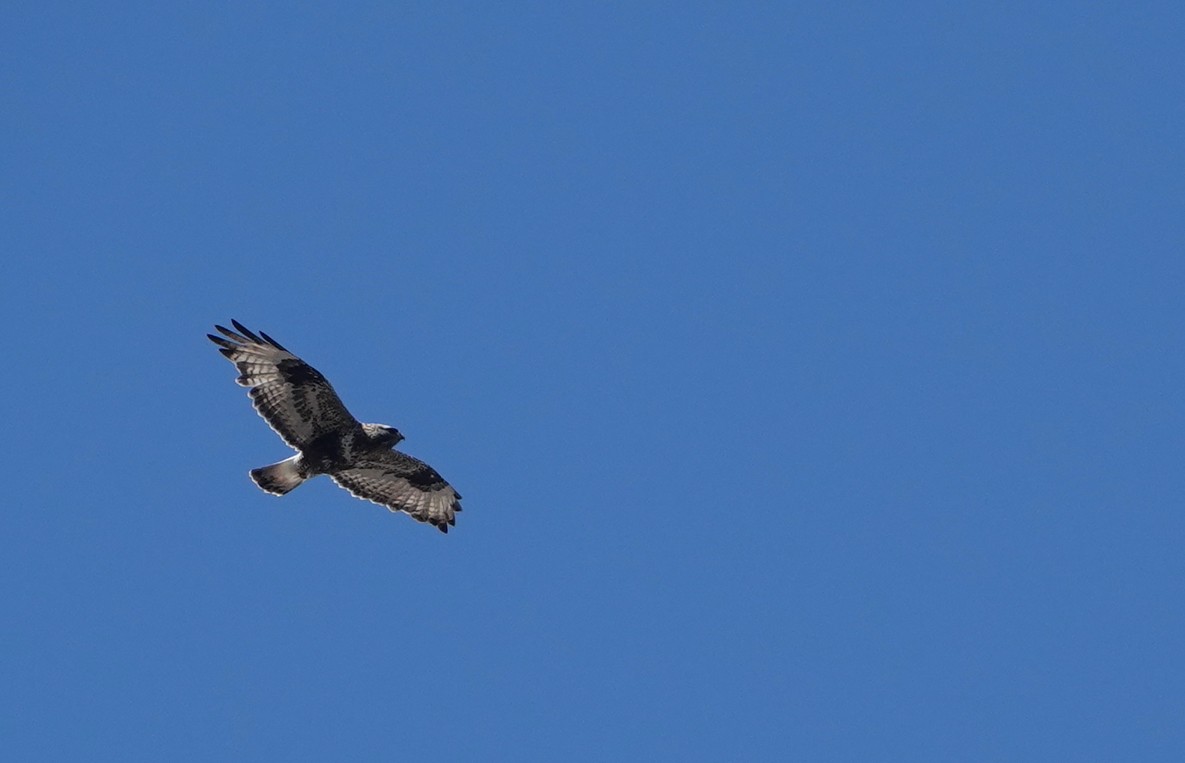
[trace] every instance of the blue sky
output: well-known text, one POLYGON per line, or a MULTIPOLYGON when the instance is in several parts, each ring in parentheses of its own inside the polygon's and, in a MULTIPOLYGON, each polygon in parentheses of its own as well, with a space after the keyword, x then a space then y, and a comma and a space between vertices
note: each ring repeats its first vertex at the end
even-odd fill
POLYGON ((1185 217, 1185 13, 1178 4, 478 4, 6 4, 0 15, 0 240, 6 478, 0 484, 0 736, 15 760, 1180 760, 1185 747, 1185 510, 1182 360, 1185 217), (465 495, 465 511, 449 536, 350 497, 322 477, 280 500, 257 491, 246 470, 287 456, 203 334, 232 318, 268 332, 328 375, 356 416, 399 426, 405 450, 430 462, 465 495))

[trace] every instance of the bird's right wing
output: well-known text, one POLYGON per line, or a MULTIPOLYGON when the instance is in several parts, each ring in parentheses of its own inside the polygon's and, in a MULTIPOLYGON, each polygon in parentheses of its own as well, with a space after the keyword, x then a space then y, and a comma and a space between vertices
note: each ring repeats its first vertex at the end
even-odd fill
POLYGON ((255 334, 236 321, 231 321, 236 331, 219 326, 215 328, 227 338, 208 334, 209 338, 220 348, 220 352, 236 366, 240 374, 236 381, 239 385, 247 387, 255 408, 262 418, 293 448, 302 449, 320 435, 357 426, 358 422, 348 411, 330 384, 322 374, 286 349, 265 333, 255 334))

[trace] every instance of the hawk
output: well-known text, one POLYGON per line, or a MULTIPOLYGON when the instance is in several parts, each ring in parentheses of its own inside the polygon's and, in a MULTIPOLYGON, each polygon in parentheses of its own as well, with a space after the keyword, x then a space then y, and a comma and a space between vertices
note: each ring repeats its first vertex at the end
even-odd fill
POLYGON ((325 474, 355 496, 406 514, 421 522, 430 523, 446 534, 455 523, 455 514, 461 511, 460 496, 431 466, 392 448, 405 438, 397 429, 388 425, 359 423, 349 412, 324 376, 262 331, 257 335, 232 319, 233 331, 217 324, 214 328, 224 336, 207 335, 240 372, 235 382, 247 388, 256 411, 282 439, 299 453, 283 461, 249 471, 252 479, 264 492, 283 496, 314 475, 325 474))

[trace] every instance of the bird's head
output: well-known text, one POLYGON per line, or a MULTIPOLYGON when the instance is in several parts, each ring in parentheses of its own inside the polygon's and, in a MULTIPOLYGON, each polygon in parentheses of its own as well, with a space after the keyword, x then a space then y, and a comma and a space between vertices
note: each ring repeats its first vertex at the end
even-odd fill
POLYGON ((362 427, 366 435, 377 445, 389 447, 393 447, 405 438, 396 428, 390 426, 379 424, 363 424, 362 427))

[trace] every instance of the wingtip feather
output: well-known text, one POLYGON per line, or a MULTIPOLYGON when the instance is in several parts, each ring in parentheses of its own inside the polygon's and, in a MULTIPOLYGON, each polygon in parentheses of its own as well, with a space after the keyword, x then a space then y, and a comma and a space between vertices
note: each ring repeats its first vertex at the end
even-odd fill
POLYGON ((242 336, 234 331, 216 323, 215 328, 231 340, 241 343, 246 343, 249 341, 246 337, 242 336))
POLYGON ((261 343, 262 341, 257 335, 242 325, 241 323, 234 319, 231 320, 232 324, 235 328, 237 330, 250 340, 257 343, 261 343))
POLYGON ((287 349, 271 337, 266 333, 262 331, 258 332, 262 338, 268 343, 277 349, 285 352, 289 352, 287 349))

